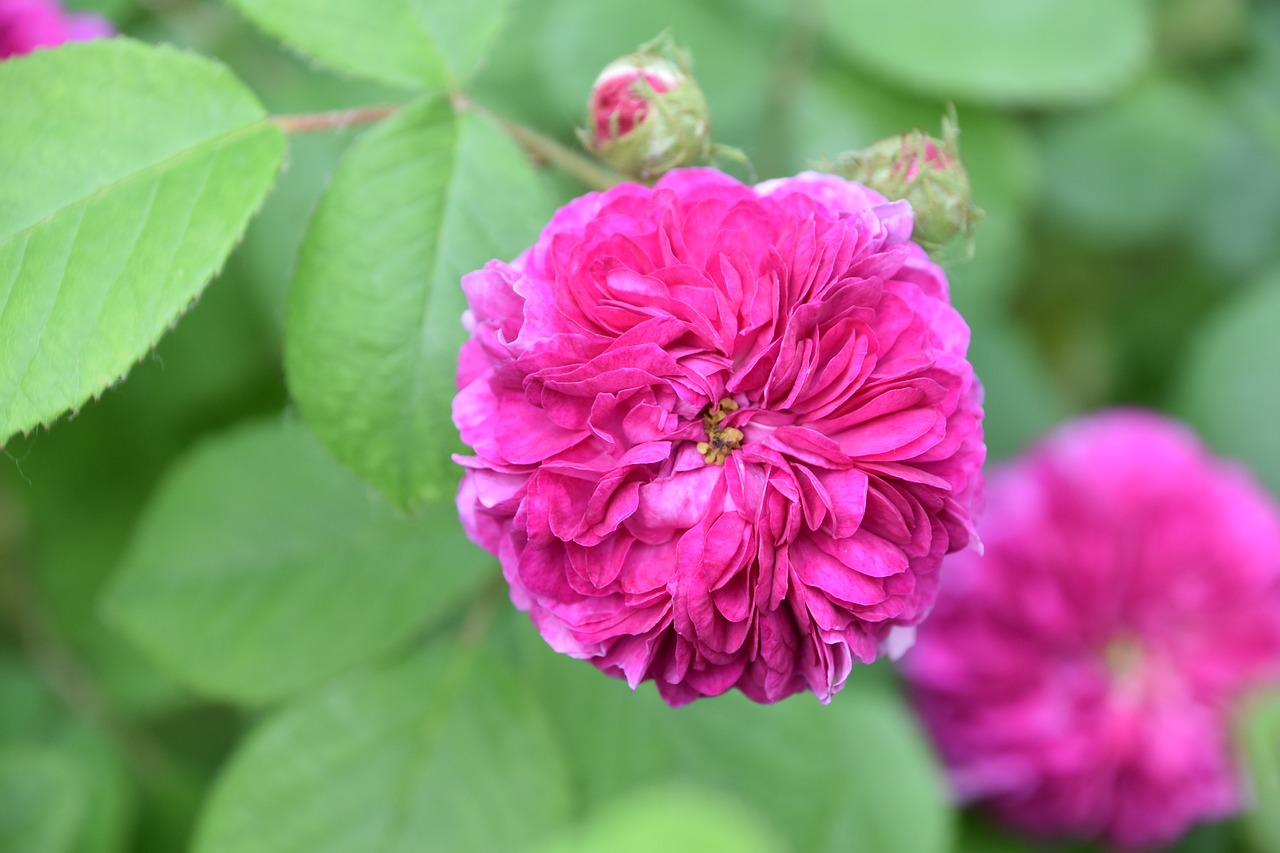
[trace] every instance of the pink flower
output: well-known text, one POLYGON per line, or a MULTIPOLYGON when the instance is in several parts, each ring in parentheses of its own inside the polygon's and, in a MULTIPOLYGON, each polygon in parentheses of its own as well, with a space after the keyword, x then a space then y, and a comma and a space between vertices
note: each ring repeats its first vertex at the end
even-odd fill
POLYGON ((114 29, 106 19, 90 13, 66 13, 56 0, 0 0, 0 59, 26 54, 39 48, 56 46, 69 41, 87 40, 114 35, 114 29))
POLYGON ((1280 509, 1242 469, 1213 460, 1185 429, 1152 413, 1119 411, 1097 415, 1067 426, 989 479, 988 507, 980 525, 986 556, 964 554, 948 560, 943 592, 915 647, 902 661, 922 716, 940 748, 960 797, 985 803, 1004 821, 1038 834, 1098 837, 1124 848, 1169 843, 1195 821, 1225 816, 1240 808, 1241 793, 1229 750, 1228 712, 1245 689, 1280 672, 1280 509))
POLYGON ((911 208, 839 178, 811 173, 750 188, 712 169, 669 172, 654 188, 628 184, 577 199, 558 212, 533 247, 510 264, 494 261, 462 279, 471 307, 463 319, 472 336, 461 352, 453 420, 477 455, 458 459, 467 469, 457 498, 463 524, 473 539, 499 557, 515 604, 528 612, 550 646, 636 685, 651 678, 672 706, 737 688, 756 701, 773 702, 807 687, 825 703, 841 688, 854 663, 903 644, 933 603, 941 557, 970 543, 969 508, 983 457, 979 390, 965 355, 969 330, 949 303, 945 275, 910 241, 911 208))

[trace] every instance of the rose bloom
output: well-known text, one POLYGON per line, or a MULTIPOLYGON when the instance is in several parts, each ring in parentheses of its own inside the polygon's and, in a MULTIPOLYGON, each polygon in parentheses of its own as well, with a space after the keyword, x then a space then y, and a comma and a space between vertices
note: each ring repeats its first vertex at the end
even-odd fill
POLYGON ((1116 846, 1134 848, 1169 843, 1197 820, 1222 817, 1239 809, 1242 796, 1229 744, 1229 713, 1245 690, 1280 671, 1280 509, 1242 469, 1212 459, 1187 430, 1153 413, 1123 410, 1093 416, 1062 428, 1023 458, 990 475, 981 525, 986 555, 960 554, 948 560, 939 604, 902 662, 923 719, 937 742, 960 798, 982 802, 1002 820, 1037 834, 1100 838, 1116 846))
POLYGON ((940 558, 971 543, 970 506, 984 455, 978 386, 965 356, 969 329, 949 304, 946 277, 911 240, 912 209, 843 179, 811 173, 750 187, 711 169, 670 171, 654 188, 629 183, 575 200, 557 213, 534 245, 511 264, 493 261, 462 280, 471 307, 463 319, 472 336, 462 349, 453 419, 476 456, 457 458, 467 469, 457 498, 468 535, 499 557, 515 604, 528 612, 550 646, 636 685, 650 678, 672 706, 737 688, 755 701, 772 702, 807 688, 825 703, 843 686, 853 664, 905 645, 934 600, 940 558))
POLYGON ((26 54, 39 48, 56 46, 69 41, 86 40, 113 35, 115 31, 106 19, 90 13, 66 13, 56 0, 0 0, 0 59, 26 54))

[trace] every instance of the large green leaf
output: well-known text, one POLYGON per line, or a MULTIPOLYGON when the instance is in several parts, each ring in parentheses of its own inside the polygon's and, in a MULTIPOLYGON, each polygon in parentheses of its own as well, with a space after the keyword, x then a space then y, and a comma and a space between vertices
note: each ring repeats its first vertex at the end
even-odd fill
POLYGON ((465 82, 481 63, 503 24, 510 0, 472 0, 466 4, 443 0, 230 0, 235 7, 256 24, 291 47, 337 71, 408 88, 453 89, 465 82))
POLYGON ((1276 495, 1280 493, 1280 396, 1276 392, 1276 370, 1280 360, 1280 274, 1279 270, 1246 290, 1208 323, 1191 347, 1177 398, 1177 411, 1196 427, 1218 452, 1245 461, 1276 495))
POLYGON ((1048 105, 1085 100, 1109 94, 1141 70, 1151 49, 1151 19, 1145 0, 895 0, 833 0, 826 4, 826 34, 851 59, 905 87, 942 97, 1002 104, 1048 105))
POLYGON ((238 429, 204 444, 178 464, 158 490, 106 599, 109 618, 164 667, 206 694, 252 703, 280 698, 378 655, 452 609, 483 579, 488 557, 468 543, 458 526, 452 502, 425 505, 413 520, 402 517, 323 451, 300 425, 272 422, 238 429))
POLYGON ((1102 108, 1053 118, 1044 124, 1042 133, 1045 186, 1045 208, 1054 223, 1087 239, 1093 246, 1120 246, 1167 237, 1173 230, 1198 214, 1208 188, 1213 151, 1225 128, 1220 108, 1194 88, 1160 79, 1135 89, 1102 108))
POLYGON ((591 814, 585 822, 538 849, 536 853, 648 853, 659 850, 694 851, 698 853, 767 853, 784 849, 773 832, 739 802, 688 785, 668 785, 642 791, 619 800, 591 814))
POLYGON ((535 842, 565 824, 570 806, 564 768, 544 718, 502 664, 446 649, 431 652, 384 671, 357 679, 287 708, 267 720, 243 745, 213 792, 196 836, 197 853, 319 853, 514 850, 535 842))
POLYGON ((539 181, 520 151, 485 120, 470 114, 456 115, 443 99, 433 99, 411 107, 357 141, 341 163, 305 237, 288 303, 286 319, 286 366, 290 388, 306 421, 336 455, 403 507, 451 491, 457 475, 449 454, 460 448, 450 413, 458 351, 465 336, 460 318, 467 305, 460 286, 461 276, 492 258, 510 259, 531 243, 550 210, 539 181))
POLYGON ((283 152, 283 135, 265 120, 262 108, 225 68, 208 60, 163 48, 117 39, 74 45, 0 63, 0 274, 0 441, 48 421, 117 382, 185 310, 222 263, 274 180, 283 152))
POLYGON ((641 786, 677 781, 738 798, 780 832, 795 851, 906 850, 920 853, 949 851, 954 828, 939 772, 924 738, 881 667, 856 667, 844 691, 825 708, 804 694, 771 706, 756 705, 735 692, 675 710, 665 707, 649 683, 632 693, 624 682, 605 676, 587 663, 553 653, 520 614, 506 619, 521 671, 546 706, 569 756, 573 783, 589 808, 599 808, 641 786))

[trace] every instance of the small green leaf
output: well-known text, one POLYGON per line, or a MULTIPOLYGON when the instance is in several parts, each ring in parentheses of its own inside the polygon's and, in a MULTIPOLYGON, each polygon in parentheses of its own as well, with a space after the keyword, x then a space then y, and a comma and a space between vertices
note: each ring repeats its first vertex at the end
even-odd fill
POLYGON ((1280 395, 1275 394, 1276 368, 1280 360, 1280 272, 1274 272, 1239 295, 1203 327, 1197 340, 1192 343, 1176 402, 1176 411, 1195 426, 1216 451, 1245 462, 1274 493, 1280 494, 1280 395))
POLYGON ((485 0, 463 4, 442 0, 231 0, 232 5, 265 31, 273 35, 292 48, 337 71, 393 85, 417 89, 453 89, 464 83, 478 68, 505 21, 505 14, 511 0, 485 0))
POLYGON ((461 449, 450 413, 458 351, 465 335, 460 319, 466 305, 460 278, 492 258, 511 259, 530 244, 551 211, 537 177, 519 150, 487 122, 471 114, 456 115, 445 101, 432 99, 409 108, 356 142, 342 161, 313 218, 301 250, 286 314, 286 367, 290 388, 306 421, 331 451, 402 507, 452 492, 457 474, 449 454, 461 449))
POLYGON ((1136 75, 1147 61, 1152 42, 1150 6, 1142 0, 901 0, 833 0, 827 3, 825 29, 830 39, 851 60, 903 86, 935 96, 1004 105, 1051 106, 1103 97, 1136 75))
POLYGON ((6 174, 0 185, 0 442, 52 419, 117 382, 185 310, 222 263, 273 182, 283 154, 283 135, 265 120, 263 109, 224 67, 203 58, 118 38, 68 46, 0 63, 0 159, 6 174))
POLYGON ((206 443, 176 465, 143 515, 133 544, 107 594, 108 617, 164 667, 203 693, 246 703, 270 701, 293 693, 382 653, 453 609, 484 577, 490 558, 469 544, 459 528, 452 502, 425 505, 413 520, 401 516, 325 453, 301 426, 271 422, 238 429, 206 443))
POLYGON ((568 820, 569 802, 565 773, 546 722, 511 674, 497 661, 456 654, 445 647, 389 669, 351 681, 279 711, 250 736, 233 759, 212 794, 196 835, 196 853, 385 853, 429 850, 480 851, 520 849, 559 829, 568 820))
POLYGON ((537 853, 642 853, 671 849, 713 853, 767 853, 784 849, 775 837, 775 833, 739 802, 692 786, 668 785, 633 794, 592 813, 584 823, 544 846, 537 848, 537 853))

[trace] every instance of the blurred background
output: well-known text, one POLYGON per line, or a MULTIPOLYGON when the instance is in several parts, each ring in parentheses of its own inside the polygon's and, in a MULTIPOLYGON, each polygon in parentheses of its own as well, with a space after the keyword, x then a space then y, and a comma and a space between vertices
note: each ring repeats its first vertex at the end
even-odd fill
MULTIPOLYGON (((1276 494, 1280 489, 1280 4, 1268 0, 796 0, 519 0, 471 98, 571 145, 591 83, 603 65, 667 28, 692 52, 718 142, 743 148, 761 179, 783 175, 916 126, 937 133, 948 102, 955 104, 976 203, 985 210, 972 261, 949 268, 954 301, 972 326, 972 359, 986 388, 986 434, 992 460, 1007 457, 1061 418, 1119 402, 1148 405, 1184 418, 1221 454, 1242 459, 1276 494)), ((262 753, 267 736, 243 740, 262 720, 283 738, 298 707, 210 698, 156 667, 102 618, 98 597, 127 550, 168 467, 201 441, 244 422, 289 411, 281 360, 283 309, 293 258, 308 216, 355 129, 293 136, 281 181, 221 276, 128 380, 51 428, 6 446, 0 474, 0 849, 20 851, 186 850, 200 821, 202 850, 331 849, 319 843, 231 832, 224 768, 245 742, 262 753)), ((856 673, 825 717, 810 697, 795 697, 765 715, 736 697, 705 701, 672 717, 646 684, 639 694, 546 650, 498 591, 490 600, 488 652, 505 658, 558 745, 571 796, 559 808, 584 833, 554 849, 608 849, 618 839, 682 837, 755 849, 1033 850, 970 815, 949 810, 932 756, 902 705, 892 672, 879 665, 856 673)), ((68 7, 101 11, 130 37, 179 44, 230 64, 274 114, 406 101, 405 92, 340 79, 285 51, 227 6, 216 2, 79 0, 68 7)), ((1278 837, 1252 819, 1196 829, 1181 850, 1263 850, 1278 837)), ((455 809, 519 810, 519 804, 497 802, 459 770, 455 809)), ((584 190, 566 177, 546 176, 561 201, 584 190)), ((1253 761, 1276 763, 1277 740, 1263 738, 1253 761)), ((390 661, 421 639, 416 636, 385 654, 390 661)), ((240 758, 239 775, 252 775, 252 756, 240 758)))

